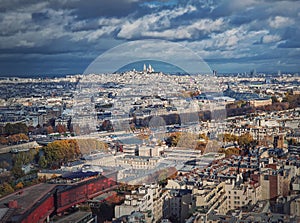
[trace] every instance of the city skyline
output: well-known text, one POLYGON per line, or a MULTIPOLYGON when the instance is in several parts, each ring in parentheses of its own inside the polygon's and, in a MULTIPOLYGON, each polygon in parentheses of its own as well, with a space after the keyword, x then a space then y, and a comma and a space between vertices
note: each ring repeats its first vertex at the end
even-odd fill
MULTIPOLYGON (((299 41, 300 31, 297 23, 300 15, 299 11, 300 7, 299 1, 258 1, 254 0, 238 1, 182 1, 178 0, 166 1, 136 1, 132 0, 112 1, 99 1, 91 0, 82 2, 73 0, 67 2, 53 1, 49 2, 27 1, 2 1, 0 8, 1 13, 0 26, 0 53, 0 76, 21 76, 51 74, 71 74, 82 73, 98 56, 119 45, 137 40, 156 39, 175 42, 191 50, 205 61, 211 69, 223 73, 248 72, 253 69, 259 72, 299 72, 299 41)), ((173 54, 172 49, 168 53, 173 54)))

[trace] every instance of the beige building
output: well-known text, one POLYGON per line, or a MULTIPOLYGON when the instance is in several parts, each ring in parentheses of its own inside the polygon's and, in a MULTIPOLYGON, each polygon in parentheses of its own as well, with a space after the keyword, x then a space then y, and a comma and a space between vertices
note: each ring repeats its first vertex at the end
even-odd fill
POLYGON ((255 100, 250 100, 249 102, 251 106, 257 107, 271 105, 272 103, 272 99, 253 99, 255 100))
POLYGON ((116 158, 116 165, 124 165, 129 166, 134 169, 147 169, 154 168, 157 164, 158 163, 160 158, 158 157, 143 156, 139 156, 125 155, 124 157, 120 157, 116 158))
POLYGON ((290 208, 290 215, 292 216, 296 216, 300 218, 300 197, 298 194, 298 196, 291 199, 290 208))
POLYGON ((164 149, 166 147, 160 146, 156 146, 158 145, 153 146, 147 145, 142 145, 138 147, 138 155, 140 156, 144 156, 159 157, 161 153, 164 149))
POLYGON ((163 193, 161 186, 154 184, 149 185, 144 185, 133 191, 129 194, 125 195, 125 200, 123 204, 115 206, 115 217, 118 218, 125 215, 130 215, 133 211, 138 211, 146 214, 149 219, 151 219, 151 222, 159 222, 162 218, 163 214, 162 209, 163 211, 163 204, 166 193, 163 193))
POLYGON ((193 207, 192 196, 192 192, 191 190, 183 189, 169 189, 164 201, 163 215, 164 219, 168 219, 172 222, 177 222, 184 223, 185 221, 189 216, 190 215, 190 211, 193 207))
POLYGON ((262 190, 261 194, 261 198, 262 200, 266 200, 274 198, 278 196, 288 196, 288 195, 290 191, 290 185, 292 177, 295 175, 296 169, 290 166, 285 166, 285 168, 276 169, 280 167, 276 164, 269 164, 266 168, 262 168, 262 172, 260 176, 260 183, 262 190))
POLYGON ((193 194, 195 201, 195 209, 198 214, 199 212, 198 217, 199 221, 197 222, 206 222, 206 218, 207 219, 209 214, 213 211, 215 211, 220 214, 226 214, 227 212, 227 204, 226 199, 227 199, 225 191, 225 182, 217 183, 219 182, 209 182, 205 181, 200 187, 196 188, 193 189, 193 194))
POLYGON ((164 187, 167 189, 186 189, 186 184, 182 181, 176 179, 172 180, 174 179, 169 179, 167 185, 164 187))
POLYGON ((211 215, 220 215, 224 216, 231 210, 239 210, 242 206, 252 205, 256 204, 261 198, 261 188, 258 183, 254 183, 246 182, 245 184, 241 183, 242 179, 240 175, 237 176, 237 182, 234 180, 229 180, 222 182, 210 182, 204 181, 202 185, 198 188, 193 188, 193 195, 195 199, 195 212, 197 215, 197 222, 219 222, 219 220, 215 221, 211 219, 211 215))
POLYGON ((252 205, 254 204, 260 199, 261 195, 261 188, 259 184, 258 183, 254 184, 241 184, 228 181, 225 185, 226 197, 227 197, 226 202, 227 200, 227 210, 231 210, 238 209, 244 206, 248 205, 252 205))

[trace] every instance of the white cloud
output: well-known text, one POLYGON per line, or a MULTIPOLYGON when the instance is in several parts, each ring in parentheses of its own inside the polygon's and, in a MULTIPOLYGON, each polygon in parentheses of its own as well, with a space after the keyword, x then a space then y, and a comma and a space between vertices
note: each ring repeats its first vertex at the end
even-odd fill
POLYGON ((122 19, 114 18, 101 18, 99 19, 98 20, 98 24, 102 26, 105 26, 118 25, 123 21, 122 19))
POLYGON ((125 23, 117 36, 121 38, 126 38, 128 39, 136 37, 143 37, 150 38, 148 37, 164 38, 172 40, 186 39, 191 38, 191 40, 200 36, 204 34, 208 34, 214 31, 218 31, 222 29, 226 26, 224 19, 218 19, 214 20, 210 19, 200 19, 195 21, 188 25, 183 25, 173 28, 166 28, 171 26, 170 24, 170 20, 166 20, 160 21, 160 17, 150 16, 149 18, 145 19, 146 18, 140 19, 133 23, 125 23), (162 26, 158 26, 159 23, 162 26), (163 26, 165 29, 162 30, 163 26))
POLYGON ((262 43, 270 43, 277 42, 281 40, 281 37, 278 35, 266 35, 262 37, 262 43))
MULTIPOLYGON (((146 37, 152 31, 154 35, 158 34, 160 30, 164 29, 165 30, 170 28, 171 24, 171 20, 176 18, 187 13, 189 13, 194 11, 197 9, 193 6, 189 6, 184 8, 180 7, 173 10, 163 10, 157 13, 151 14, 146 15, 136 20, 130 20, 130 19, 124 22, 124 23, 121 27, 119 34, 118 32, 118 37, 128 39, 135 38, 143 36, 143 34, 146 34, 146 37)), ((171 31, 166 31, 169 32, 171 31)))
POLYGON ((296 22, 291 18, 279 16, 275 16, 274 18, 270 18, 269 21, 269 25, 273 28, 280 28, 289 26, 294 24, 296 22))
MULTIPOLYGON (((27 25, 31 22, 31 15, 30 13, 10 12, 5 14, 4 14, 0 20, 0 33, 3 35, 12 35, 18 32, 19 31, 26 29, 31 29, 33 28, 27 25)), ((35 25, 33 24, 31 25, 35 27, 35 25)))
POLYGON ((155 37, 164 38, 172 40, 189 39, 193 40, 194 39, 199 37, 199 35, 208 34, 214 31, 218 31, 222 29, 223 28, 225 24, 223 19, 212 20, 210 19, 201 19, 189 25, 185 26, 180 26, 176 28, 172 29, 168 29, 163 31, 151 31, 143 32, 141 35, 145 37, 155 37))
POLYGON ((105 36, 106 34, 106 36, 112 33, 116 28, 113 26, 106 26, 100 29, 95 30, 97 31, 93 31, 87 34, 87 35, 84 37, 88 39, 88 41, 93 41, 99 39, 99 38, 105 36))
POLYGON ((220 30, 224 27, 225 24, 224 19, 221 18, 216 20, 206 19, 202 19, 197 21, 191 25, 187 27, 188 30, 192 30, 196 29, 197 30, 203 30, 207 32, 215 31, 220 30))
POLYGON ((19 47, 33 47, 35 44, 32 42, 25 40, 20 40, 18 44, 16 45, 19 47))
POLYGON ((148 31, 143 33, 142 35, 145 37, 166 38, 164 39, 186 39, 191 38, 191 34, 186 30, 182 29, 168 29, 170 30, 165 30, 160 32, 154 31, 148 31))
POLYGON ((0 47, 5 49, 9 48, 22 47, 39 47, 48 44, 50 40, 55 40, 70 35, 64 28, 65 24, 74 20, 65 10, 56 10, 48 9, 47 12, 48 18, 46 23, 40 22, 33 22, 31 12, 25 12, 26 10, 14 12, 9 12, 5 14, 0 24, 0 29, 2 33, 0 36, 0 47))
POLYGON ((248 31, 248 26, 241 26, 239 27, 232 28, 220 33, 214 33, 210 35, 210 38, 199 41, 192 42, 187 44, 187 46, 194 50, 201 53, 204 57, 209 58, 237 58, 245 56, 253 55, 258 49, 252 51, 253 47, 258 47, 257 45, 253 46, 253 42, 257 41, 257 40, 268 34, 267 30, 252 31, 248 31))

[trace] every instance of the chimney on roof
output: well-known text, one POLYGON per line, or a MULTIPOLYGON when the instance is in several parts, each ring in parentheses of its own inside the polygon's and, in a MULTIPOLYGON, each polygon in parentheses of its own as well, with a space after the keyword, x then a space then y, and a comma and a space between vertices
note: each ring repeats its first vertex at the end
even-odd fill
POLYGON ((18 204, 17 200, 11 200, 10 202, 9 200, 8 206, 9 208, 14 209, 18 208, 18 204))

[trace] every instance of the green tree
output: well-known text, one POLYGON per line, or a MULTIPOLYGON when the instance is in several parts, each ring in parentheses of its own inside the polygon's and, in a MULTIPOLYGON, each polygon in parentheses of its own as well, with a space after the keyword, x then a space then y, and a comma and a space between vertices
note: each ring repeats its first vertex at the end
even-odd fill
POLYGON ((17 134, 21 133, 28 134, 28 126, 27 128, 26 124, 22 123, 10 124, 12 123, 7 123, 4 128, 5 134, 10 135, 17 134))
POLYGON ((45 156, 41 156, 38 163, 41 168, 46 168, 48 164, 46 159, 45 156))
POLYGON ((9 167, 10 166, 8 162, 4 160, 0 162, 0 168, 5 168, 5 169, 9 167))
POLYGON ((14 134, 14 131, 13 124, 9 123, 7 123, 4 128, 5 134, 9 135, 14 134))
POLYGON ((15 166, 19 166, 26 165, 30 163, 34 162, 35 157, 38 152, 38 150, 32 149, 28 152, 20 152, 16 154, 14 154, 12 158, 13 164, 15 166))
POLYGON ((277 103, 279 102, 276 96, 272 96, 271 98, 272 100, 272 104, 277 103))
POLYGON ((11 170, 12 175, 17 179, 23 177, 25 175, 21 167, 22 166, 17 165, 15 166, 13 166, 13 168, 11 170))
POLYGON ((0 187, 1 194, 5 194, 3 195, 7 194, 15 192, 14 191, 13 187, 8 183, 6 182, 4 182, 0 187))

